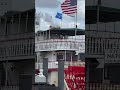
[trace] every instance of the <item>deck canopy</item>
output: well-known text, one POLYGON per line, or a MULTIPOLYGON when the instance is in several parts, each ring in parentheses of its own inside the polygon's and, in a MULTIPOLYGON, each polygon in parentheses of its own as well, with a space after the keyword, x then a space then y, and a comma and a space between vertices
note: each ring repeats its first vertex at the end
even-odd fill
MULTIPOLYGON (((105 22, 103 23, 109 22, 113 22, 120 21, 120 9, 113 8, 101 6, 99 8, 99 18, 100 16, 99 21, 101 22, 105 22)), ((86 24, 93 24, 97 22, 97 7, 99 6, 86 6, 86 14, 85 18, 86 20, 86 24)))
POLYGON ((85 35, 85 30, 81 29, 69 28, 64 28, 60 29, 52 29, 44 31, 40 31, 37 33, 42 32, 48 32, 49 33, 50 31, 50 34, 54 34, 63 35, 75 36, 75 29, 76 31, 76 35, 85 35))

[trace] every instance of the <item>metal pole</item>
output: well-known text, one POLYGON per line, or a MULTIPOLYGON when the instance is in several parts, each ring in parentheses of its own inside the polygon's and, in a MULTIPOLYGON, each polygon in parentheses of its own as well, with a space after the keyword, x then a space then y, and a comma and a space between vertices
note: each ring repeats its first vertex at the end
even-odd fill
POLYGON ((46 33, 46 41, 48 39, 47 36, 47 30, 46 33))
POLYGON ((50 31, 51 27, 49 30, 49 40, 51 38, 50 35, 50 31))
POLYGON ((14 14, 11 19, 12 29, 14 29, 14 14))
POLYGON ((99 26, 98 28, 100 16, 100 10, 101 0, 97 0, 99 1, 96 3, 98 3, 97 8, 97 32, 98 30, 99 26))
POLYGON ((18 17, 19 22, 18 27, 18 33, 20 33, 20 28, 21 18, 21 14, 19 14, 19 19, 18 17))
POLYGON ((71 67, 72 65, 72 51, 71 53, 71 67))
POLYGON ((7 28, 8 30, 7 25, 7 17, 5 17, 5 35, 9 34, 8 33, 7 28))
POLYGON ((64 60, 58 60, 58 90, 64 90, 64 60))
POLYGON ((74 17, 74 28, 76 28, 76 14, 74 17))
POLYGON ((26 18, 26 23, 25 32, 27 32, 28 20, 28 13, 27 11, 26 18))
POLYGON ((8 78, 8 62, 7 60, 5 65, 6 71, 6 77, 5 86, 7 86, 8 78))
POLYGON ((77 12, 76 15, 76 20, 75 31, 75 38, 76 40, 77 30, 77 12))
POLYGON ((76 18, 75 16, 76 20, 75 31, 75 38, 76 40, 77 28, 77 10, 76 13, 76 18))
POLYGON ((46 82, 48 83, 48 58, 43 58, 43 74, 46 78, 46 82))
POLYGON ((104 63, 103 72, 103 82, 104 84, 104 80, 105 72, 105 56, 104 58, 104 62, 103 65, 104 63))
POLYGON ((45 40, 45 31, 43 31, 43 40, 45 40))
POLYGON ((65 51, 65 63, 66 61, 66 49, 65 51))
POLYGON ((42 12, 39 18, 39 25, 41 31, 41 22, 42 12))
POLYGON ((89 90, 89 60, 85 60, 87 61, 86 64, 86 70, 87 68, 86 73, 86 90, 89 90))
POLYGON ((38 63, 39 57, 39 52, 35 53, 37 54, 37 60, 36 65, 36 69, 38 69, 38 67, 39 61, 38 63))

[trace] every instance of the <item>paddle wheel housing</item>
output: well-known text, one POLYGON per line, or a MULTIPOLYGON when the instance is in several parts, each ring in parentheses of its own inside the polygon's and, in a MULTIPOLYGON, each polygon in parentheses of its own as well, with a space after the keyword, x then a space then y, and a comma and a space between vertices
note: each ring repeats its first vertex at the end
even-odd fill
POLYGON ((65 79, 69 88, 71 89, 69 90, 85 90, 85 67, 77 66, 68 66, 67 70, 66 68, 65 71, 65 79))

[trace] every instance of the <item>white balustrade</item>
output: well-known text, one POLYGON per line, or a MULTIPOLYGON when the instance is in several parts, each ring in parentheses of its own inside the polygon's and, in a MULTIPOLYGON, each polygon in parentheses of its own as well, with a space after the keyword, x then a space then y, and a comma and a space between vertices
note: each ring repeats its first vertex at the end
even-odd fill
POLYGON ((87 84, 85 85, 89 87, 86 87, 86 90, 120 90, 120 85, 108 84, 102 84, 94 83, 90 83, 92 84, 87 84))
MULTIPOLYGON (((48 65, 49 70, 51 68, 58 68, 58 62, 49 62, 48 65)), ((36 69, 38 64, 38 68, 43 68, 43 63, 36 63, 35 67, 36 65, 36 69)))
MULTIPOLYGON (((63 63, 65 63, 64 66, 66 68, 68 68, 69 65, 76 66, 85 66, 85 62, 78 61, 74 62, 76 61, 73 62, 69 61, 65 62, 63 63)), ((56 61, 52 61, 50 62, 49 60, 48 65, 48 67, 49 69, 54 68, 58 68, 58 62, 56 61)), ((39 70, 40 69, 43 68, 43 63, 37 63, 36 61, 35 66, 36 69, 38 65, 39 70)))
POLYGON ((119 38, 112 39, 108 38, 86 38, 86 43, 85 41, 86 45, 86 53, 92 55, 92 54, 95 55, 93 54, 103 55, 105 52, 105 50, 114 49, 120 49, 120 42, 119 38))
POLYGON ((21 39, 23 40, 19 39, 21 40, 11 40, 2 42, 2 46, 0 43, 0 58, 5 58, 14 57, 23 56, 27 56, 34 55, 34 39, 21 39))
POLYGON ((46 51, 61 50, 71 50, 78 51, 81 50, 79 49, 84 50, 85 47, 83 46, 85 45, 84 42, 86 42, 82 40, 68 39, 51 39, 51 40, 37 41, 35 44, 35 50, 36 52, 41 51, 46 51))

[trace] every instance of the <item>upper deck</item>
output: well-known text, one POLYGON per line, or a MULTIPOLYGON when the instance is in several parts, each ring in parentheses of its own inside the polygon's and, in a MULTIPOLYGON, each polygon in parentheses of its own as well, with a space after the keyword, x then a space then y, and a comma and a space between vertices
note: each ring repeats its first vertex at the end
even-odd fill
POLYGON ((2 15, 0 19, 1 20, 0 25, 0 33, 1 31, 0 36, 0 61, 9 60, 18 60, 34 58, 34 40, 35 42, 34 37, 34 10, 27 10, 29 11, 21 12, 10 12, 6 13, 3 17, 2 15))
POLYGON ((105 22, 103 23, 108 22, 113 22, 120 21, 120 16, 119 18, 120 14, 120 9, 119 5, 120 1, 118 0, 113 0, 115 1, 111 0, 99 0, 100 1, 102 2, 99 4, 98 5, 98 0, 92 0, 86 0, 86 24, 97 23, 97 19, 98 15, 97 17, 98 11, 98 6, 99 8, 99 22, 105 22))
POLYGON ((84 35, 85 31, 81 29, 77 29, 76 32, 76 37, 75 34, 75 29, 55 29, 57 30, 53 30, 41 31, 40 33, 40 31, 36 33, 35 42, 35 50, 36 52, 41 51, 52 51, 63 50, 78 51, 84 52, 85 48, 85 39, 84 35))
POLYGON ((22 12, 27 11, 33 9, 34 9, 35 5, 34 7, 35 3, 34 5, 35 1, 33 0, 0 0, 0 16, 3 16, 6 12, 11 11, 15 11, 22 12), (27 5, 26 6, 26 4, 27 4, 27 5))

